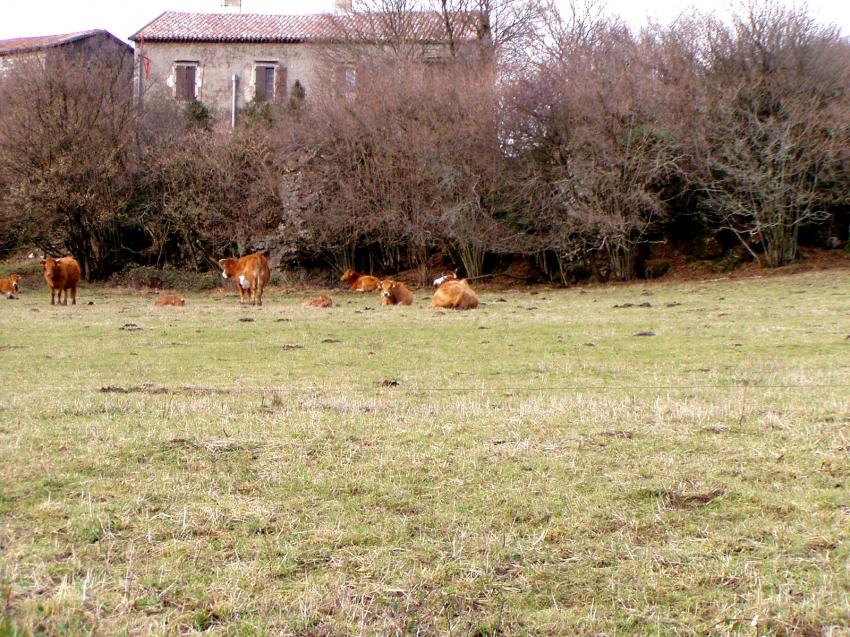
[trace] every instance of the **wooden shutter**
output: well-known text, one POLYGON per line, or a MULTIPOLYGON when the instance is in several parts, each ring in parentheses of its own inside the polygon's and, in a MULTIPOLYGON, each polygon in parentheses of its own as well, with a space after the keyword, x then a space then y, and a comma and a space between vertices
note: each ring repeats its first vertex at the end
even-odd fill
POLYGON ((185 66, 177 65, 175 69, 176 89, 175 94, 177 100, 181 101, 185 99, 184 96, 186 92, 186 81, 185 66))
POLYGON ((185 80, 186 92, 185 97, 186 101, 191 101, 195 100, 196 67, 187 65, 185 68, 186 82, 185 80))
POLYGON ((275 101, 283 101, 287 95, 287 68, 280 66, 275 69, 275 101))
POLYGON ((255 66, 255 101, 265 101, 267 96, 266 81, 266 66, 255 66))
POLYGON ((176 98, 181 101, 193 101, 195 98, 195 72, 196 70, 194 65, 175 65, 176 92, 176 98))

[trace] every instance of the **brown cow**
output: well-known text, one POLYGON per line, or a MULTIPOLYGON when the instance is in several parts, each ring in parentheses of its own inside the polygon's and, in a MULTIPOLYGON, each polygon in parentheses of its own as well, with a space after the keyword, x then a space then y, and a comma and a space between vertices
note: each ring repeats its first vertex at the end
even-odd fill
POLYGON ((304 299, 302 305, 305 307, 310 307, 325 308, 333 306, 333 302, 331 297, 327 295, 322 295, 317 297, 312 297, 304 299))
POLYGON ((470 287, 466 279, 458 280, 454 273, 447 273, 433 281, 437 288, 432 301, 432 306, 441 308, 462 310, 467 309, 473 309, 477 307, 479 303, 478 297, 474 290, 470 287))
POLYGON ((72 304, 76 305, 76 293, 80 278, 80 265, 71 255, 57 259, 47 257, 41 260, 44 267, 44 278, 51 291, 51 305, 55 304, 57 293, 59 304, 67 305, 68 290, 71 291, 72 304), (64 301, 61 299, 64 290, 64 301))
POLYGON ((156 298, 154 305, 162 307, 165 306, 185 306, 185 298, 178 295, 161 295, 156 298))
POLYGON ((223 278, 235 280, 240 294, 240 304, 244 304, 246 293, 252 305, 261 306, 264 288, 270 279, 270 271, 267 257, 259 252, 239 258, 229 258, 219 260, 223 278))
POLYGON ((8 278, 0 279, 0 293, 6 294, 8 298, 13 298, 13 293, 19 291, 18 281, 23 277, 17 274, 11 274, 8 278))
POLYGON ((403 282, 388 280, 381 281, 381 301, 382 305, 395 305, 399 304, 406 305, 411 305, 413 301, 413 295, 403 282))
POLYGON ((363 275, 350 268, 345 271, 340 279, 340 283, 348 283, 350 286, 350 291, 367 292, 377 291, 380 287, 380 280, 373 276, 363 275))

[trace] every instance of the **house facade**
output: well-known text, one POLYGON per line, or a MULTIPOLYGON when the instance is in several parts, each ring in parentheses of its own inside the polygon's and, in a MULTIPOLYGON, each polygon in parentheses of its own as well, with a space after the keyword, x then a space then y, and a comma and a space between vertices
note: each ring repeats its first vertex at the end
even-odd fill
MULTIPOLYGON (((330 73, 337 80, 352 84, 355 80, 354 58, 371 47, 384 47, 393 39, 414 45, 425 63, 431 63, 448 57, 453 49, 446 36, 445 21, 441 15, 433 12, 406 14, 403 20, 389 22, 382 15, 348 14, 294 15, 212 14, 165 12, 130 37, 135 46, 136 66, 135 91, 140 102, 158 94, 181 102, 199 101, 209 108, 217 119, 230 119, 235 126, 238 112, 255 101, 274 102, 284 100, 295 90, 303 90, 308 97, 330 73)), ((472 23, 451 31, 453 39, 469 41, 472 36, 472 23)))
POLYGON ((36 61, 44 65, 49 61, 50 56, 72 54, 85 58, 111 61, 118 65, 125 64, 133 56, 133 49, 128 45, 107 31, 98 29, 66 34, 18 38, 0 41, 0 76, 9 73, 17 65, 36 61))

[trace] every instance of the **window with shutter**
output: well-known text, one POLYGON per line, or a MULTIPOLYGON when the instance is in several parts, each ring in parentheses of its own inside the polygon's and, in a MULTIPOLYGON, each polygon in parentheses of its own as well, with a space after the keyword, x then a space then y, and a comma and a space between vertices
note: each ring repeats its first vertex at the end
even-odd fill
POLYGON ((286 96, 287 90, 287 69, 279 65, 277 61, 268 61, 264 62, 260 61, 255 63, 254 70, 254 99, 258 101, 273 102, 281 99, 286 96))
POLYGON ((357 82, 357 75, 355 67, 345 66, 338 66, 335 70, 335 74, 336 90, 338 95, 349 98, 354 96, 357 82))
POLYGON ((353 68, 346 68, 344 72, 344 81, 347 89, 352 90, 355 88, 356 82, 356 70, 353 68))
POLYGON ((178 101, 192 101, 196 99, 196 64, 175 64, 175 78, 176 82, 175 91, 175 96, 178 101))

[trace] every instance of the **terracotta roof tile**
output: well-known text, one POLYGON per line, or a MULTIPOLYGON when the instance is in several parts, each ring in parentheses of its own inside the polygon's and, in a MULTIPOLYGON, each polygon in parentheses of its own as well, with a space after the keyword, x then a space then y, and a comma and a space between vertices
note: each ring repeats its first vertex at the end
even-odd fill
MULTIPOLYGON (((438 42, 446 39, 441 15, 435 12, 419 12, 408 14, 409 19, 398 25, 389 25, 389 14, 303 15, 216 14, 165 12, 130 37, 133 41, 186 41, 225 42, 322 42, 346 40, 386 40, 388 33, 404 33, 406 40, 438 42)), ((458 39, 470 39, 474 37, 474 24, 468 13, 454 20, 461 26, 455 29, 458 39)))
POLYGON ((65 34, 29 37, 9 39, 0 41, 0 56, 31 52, 63 45, 94 35, 108 33, 104 30, 96 29, 65 34))

